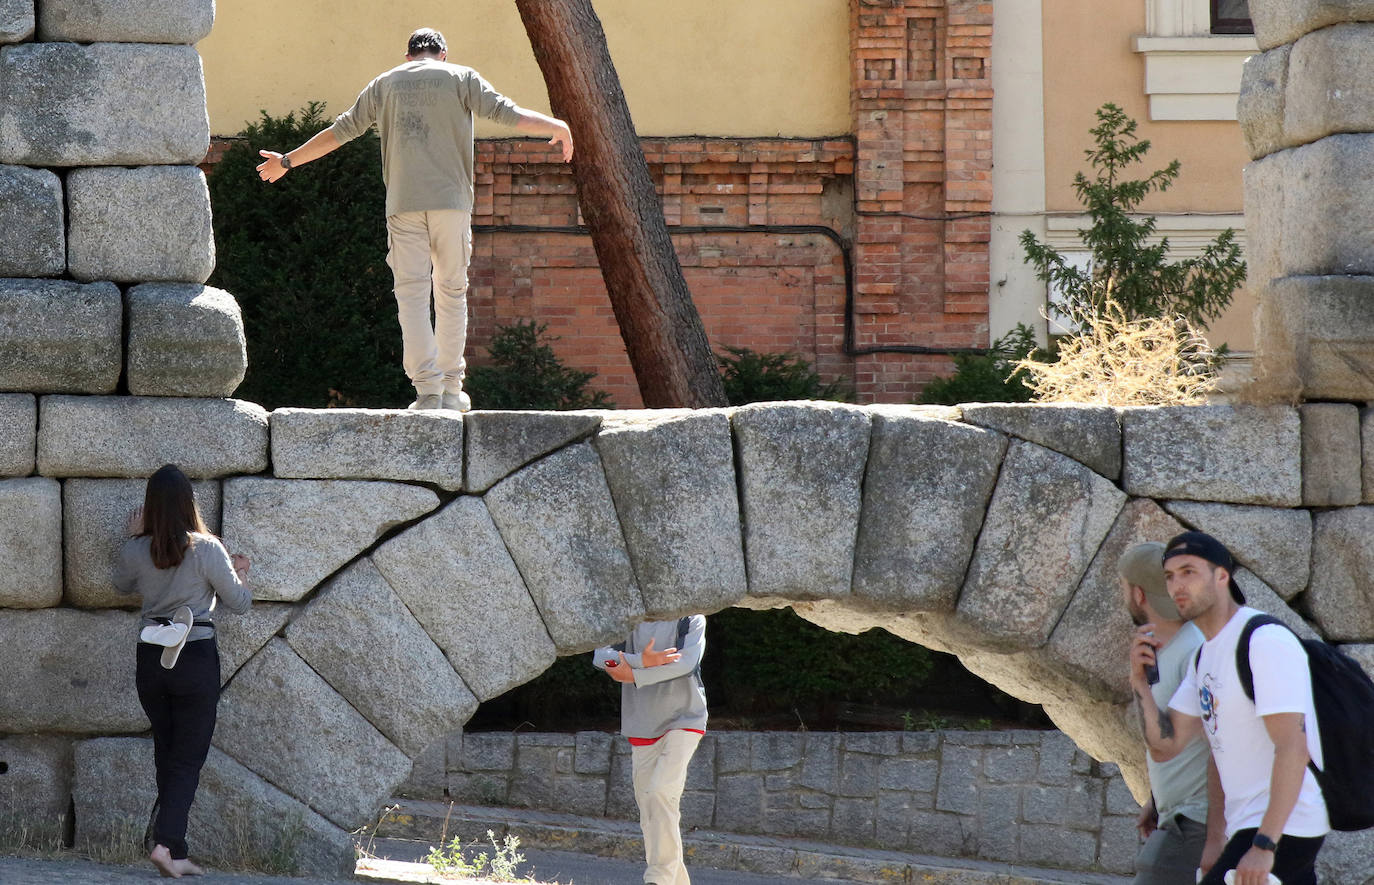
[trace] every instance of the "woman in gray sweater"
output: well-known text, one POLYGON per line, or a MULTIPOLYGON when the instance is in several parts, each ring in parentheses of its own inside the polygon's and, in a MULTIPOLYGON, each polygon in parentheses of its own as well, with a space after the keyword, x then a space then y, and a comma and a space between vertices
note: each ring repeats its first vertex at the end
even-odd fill
POLYGON ((137 649, 136 685, 141 703, 152 727, 158 796, 150 821, 150 859, 164 877, 201 874, 202 870, 188 859, 186 836, 188 816, 214 730, 220 685, 219 659, 212 616, 217 599, 230 610, 240 614, 248 610, 252 596, 244 581, 250 564, 246 556, 230 556, 220 541, 209 533, 196 506, 190 481, 175 465, 165 465, 149 478, 143 507, 131 514, 127 527, 132 536, 118 549, 112 582, 117 592, 142 596, 141 634, 137 649))

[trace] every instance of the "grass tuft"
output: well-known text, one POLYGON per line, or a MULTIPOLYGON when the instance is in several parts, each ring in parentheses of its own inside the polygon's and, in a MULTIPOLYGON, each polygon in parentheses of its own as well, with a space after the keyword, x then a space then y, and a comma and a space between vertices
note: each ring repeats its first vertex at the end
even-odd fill
POLYGON ((1202 404, 1216 387, 1220 356, 1211 348, 1204 336, 1183 317, 1149 317, 1128 319, 1120 306, 1110 301, 1099 311, 1080 310, 1072 319, 1082 331, 1059 341, 1058 359, 1050 364, 1024 358, 1015 365, 1027 375, 1025 383, 1034 393, 1034 401, 1046 403, 1086 403, 1117 406, 1202 404))

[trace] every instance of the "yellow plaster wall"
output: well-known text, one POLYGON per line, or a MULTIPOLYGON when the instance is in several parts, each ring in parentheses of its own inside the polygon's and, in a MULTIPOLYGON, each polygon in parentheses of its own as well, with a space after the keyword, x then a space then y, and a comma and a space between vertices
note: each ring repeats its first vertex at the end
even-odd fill
POLYGON ((1146 160, 1151 171, 1176 158, 1182 162, 1182 172, 1169 192, 1153 197, 1143 206, 1147 211, 1240 212, 1242 205, 1242 168, 1248 159, 1239 125, 1233 121, 1149 121, 1148 100, 1144 92, 1144 58, 1132 50, 1132 38, 1145 33, 1144 0, 1108 3, 1097 0, 1053 0, 1044 4, 1044 46, 1047 209, 1052 212, 1079 210, 1071 186, 1074 173, 1088 168, 1082 152, 1091 145, 1088 131, 1095 123, 1094 110, 1111 100, 1139 122, 1139 134, 1154 145, 1146 160))
MULTIPOLYGON (((1144 212, 1237 213, 1243 211, 1242 170, 1248 158, 1239 124, 1233 121, 1149 121, 1148 99, 1144 91, 1144 58, 1132 50, 1132 38, 1145 33, 1145 3, 1141 0, 1107 3, 1096 0, 1051 0, 1043 6, 1046 198, 1048 212, 1081 212, 1071 186, 1074 173, 1089 169, 1083 152, 1091 143, 1088 130, 1096 124, 1095 110, 1107 101, 1115 102, 1139 123, 1138 135, 1153 142, 1141 171, 1159 169, 1175 158, 1182 162, 1181 173, 1168 192, 1151 196, 1141 207, 1144 212)), ((1230 309, 1212 325, 1208 337, 1214 344, 1227 343, 1235 352, 1252 350, 1254 297, 1243 289, 1235 294, 1230 309)))
MULTIPOLYGON (((848 0, 594 0, 637 127, 641 135, 820 136, 849 133, 848 0)), ((548 113, 547 91, 512 0, 332 0, 231 0, 217 4, 215 29, 198 47, 204 62, 211 132, 229 136, 257 118, 260 108, 279 116, 317 98, 327 101, 330 113, 343 112, 372 77, 403 61, 406 39, 417 26, 432 26, 445 33, 451 61, 476 67, 496 88, 522 105, 548 113)), ((510 131, 488 126, 479 135, 508 135, 510 131)))

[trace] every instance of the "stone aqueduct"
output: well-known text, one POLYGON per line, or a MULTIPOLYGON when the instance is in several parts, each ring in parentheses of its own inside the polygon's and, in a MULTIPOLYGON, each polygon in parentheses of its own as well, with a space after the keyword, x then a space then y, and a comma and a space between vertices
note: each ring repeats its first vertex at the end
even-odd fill
MULTIPOLYGON (((0 392, 0 648, 0 790, 32 820, 55 820, 74 806, 76 837, 100 839, 145 815, 151 799, 146 725, 132 689, 135 616, 108 588, 108 559, 144 476, 166 460, 184 465, 216 530, 255 561, 253 612, 221 620, 224 692, 219 726, 194 817, 228 822, 267 845, 292 821, 307 869, 350 864, 347 831, 369 821, 428 745, 460 727, 478 704, 534 677, 555 659, 619 637, 636 620, 739 606, 787 605, 831 630, 884 629, 955 655, 995 684, 1044 708, 1083 747, 1142 787, 1140 748, 1128 715, 1122 665, 1128 622, 1117 601, 1112 562, 1125 545, 1195 526, 1225 538, 1244 566, 1237 577, 1257 605, 1374 661, 1374 607, 1365 589, 1374 561, 1374 420, 1353 403, 1370 400, 1368 277, 1328 275, 1374 272, 1374 248, 1342 227, 1374 200, 1324 201, 1336 182, 1358 194, 1370 179, 1340 172, 1367 154, 1374 122, 1371 34, 1374 3, 1252 2, 1264 53, 1248 66, 1242 118, 1260 161, 1250 168, 1252 277, 1270 319, 1261 366, 1307 395, 1346 402, 1174 409, 973 405, 954 409, 794 403, 695 412, 451 413, 263 408, 229 398, 246 368, 242 324, 232 295, 202 286, 214 263, 209 204, 198 163, 209 139, 196 42, 214 18, 212 0, 0 0, 0 392), (1339 81, 1344 98, 1317 100, 1319 84, 1339 81)), ((1367 870, 1356 839, 1335 842, 1334 869, 1367 870)))

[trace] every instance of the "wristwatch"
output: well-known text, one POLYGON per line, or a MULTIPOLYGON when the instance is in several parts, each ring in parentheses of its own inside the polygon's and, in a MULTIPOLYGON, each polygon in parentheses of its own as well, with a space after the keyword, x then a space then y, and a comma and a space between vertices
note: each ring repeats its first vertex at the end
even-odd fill
POLYGON ((1253 838, 1252 845, 1260 850, 1272 852, 1276 851, 1277 846, 1276 842, 1265 835, 1261 833, 1257 832, 1253 838))
POLYGON ((284 153, 281 155, 280 162, 284 170, 290 170, 292 167, 292 163, 288 155, 284 153))

